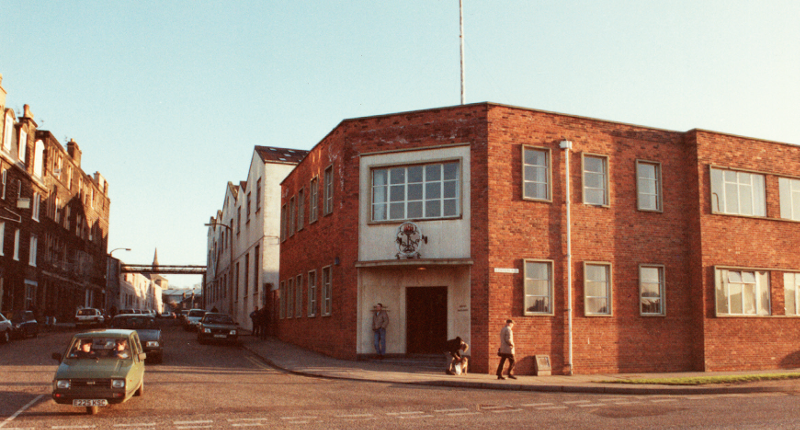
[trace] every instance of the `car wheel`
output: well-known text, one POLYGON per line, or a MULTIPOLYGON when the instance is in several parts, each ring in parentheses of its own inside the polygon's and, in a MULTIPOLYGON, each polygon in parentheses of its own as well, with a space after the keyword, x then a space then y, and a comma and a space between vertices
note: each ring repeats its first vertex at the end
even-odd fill
POLYGON ((2 336, 0 336, 0 340, 2 340, 2 343, 6 343, 10 342, 10 335, 8 330, 7 330, 2 333, 2 336))
POLYGON ((94 415, 98 413, 99 411, 99 406, 87 406, 86 408, 87 414, 92 415, 94 415))
POLYGON ((138 388, 134 394, 134 396, 142 396, 144 391, 144 383, 143 379, 139 388, 138 388))

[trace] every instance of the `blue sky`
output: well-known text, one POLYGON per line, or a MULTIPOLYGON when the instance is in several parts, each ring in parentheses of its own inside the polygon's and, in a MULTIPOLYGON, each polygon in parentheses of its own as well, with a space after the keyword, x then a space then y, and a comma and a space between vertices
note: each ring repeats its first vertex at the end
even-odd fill
MULTIPOLYGON (((460 104, 458 0, 248 1, 18 1, 0 0, 0 69, 9 107, 21 110, 28 103, 42 129, 50 130, 63 144, 74 138, 83 151, 82 166, 87 173, 98 171, 109 180, 111 203, 110 249, 129 246, 133 251, 113 254, 129 263, 150 263, 157 247, 161 264, 205 264, 205 224, 221 205, 227 181, 245 180, 254 145, 310 149, 343 119, 460 104)), ((487 101, 680 131, 700 128, 800 145, 800 2, 793 0, 552 1, 464 0, 467 103, 487 101)), ((170 277, 174 286, 200 283, 200 277, 170 277)))

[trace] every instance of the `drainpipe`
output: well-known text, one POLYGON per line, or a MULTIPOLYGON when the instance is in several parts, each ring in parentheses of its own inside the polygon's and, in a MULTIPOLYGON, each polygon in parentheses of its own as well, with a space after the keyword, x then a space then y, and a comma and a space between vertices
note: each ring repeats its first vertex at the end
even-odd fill
POLYGON ((569 371, 568 375, 573 376, 573 312, 572 307, 573 303, 572 292, 572 266, 571 243, 570 196, 570 179, 569 162, 570 150, 572 147, 572 142, 567 140, 560 141, 560 148, 564 149, 565 159, 565 204, 566 208, 567 262, 567 287, 568 295, 567 302, 568 322, 568 361, 569 371))

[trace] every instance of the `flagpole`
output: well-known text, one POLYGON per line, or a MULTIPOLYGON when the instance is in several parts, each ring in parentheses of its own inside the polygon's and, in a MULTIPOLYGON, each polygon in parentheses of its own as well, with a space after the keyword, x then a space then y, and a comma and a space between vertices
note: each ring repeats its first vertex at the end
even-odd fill
POLYGON ((463 17, 463 8, 462 1, 464 0, 459 0, 460 29, 460 55, 461 77, 461 104, 464 105, 465 103, 465 75, 464 52, 464 40, 463 17))

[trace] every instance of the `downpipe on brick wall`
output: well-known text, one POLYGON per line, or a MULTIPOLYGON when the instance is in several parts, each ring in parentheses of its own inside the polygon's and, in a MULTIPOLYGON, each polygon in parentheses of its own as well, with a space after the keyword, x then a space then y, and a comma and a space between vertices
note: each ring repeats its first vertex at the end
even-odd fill
POLYGON ((573 303, 572 294, 572 266, 571 243, 571 233, 570 206, 571 202, 570 197, 570 183, 569 162, 570 150, 572 147, 572 142, 568 140, 564 140, 560 142, 560 148, 564 149, 565 169, 565 195, 566 217, 567 255, 567 274, 568 278, 567 285, 568 296, 567 300, 568 324, 568 361, 569 371, 568 375, 573 376, 573 314, 572 307, 573 303))

